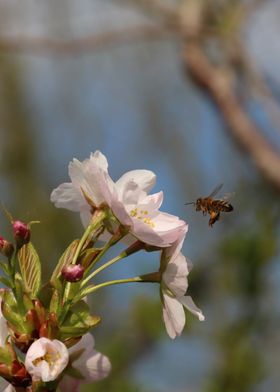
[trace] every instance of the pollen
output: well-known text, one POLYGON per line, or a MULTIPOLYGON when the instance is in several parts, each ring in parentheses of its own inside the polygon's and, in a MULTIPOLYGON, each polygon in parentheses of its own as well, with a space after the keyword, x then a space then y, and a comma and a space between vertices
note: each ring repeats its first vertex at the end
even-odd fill
POLYGON ((135 218, 138 220, 142 221, 146 224, 152 228, 156 227, 155 226, 155 224, 151 219, 151 218, 147 216, 149 214, 148 210, 139 210, 136 208, 135 208, 130 211, 130 216, 135 218))
POLYGON ((138 215, 138 211, 137 208, 134 208, 134 209, 130 211, 130 216, 135 217, 138 215))
POLYGON ((60 353, 58 352, 55 353, 47 352, 44 356, 37 358, 33 361, 33 364, 36 366, 43 361, 45 361, 50 365, 48 366, 53 367, 56 365, 57 361, 59 361, 61 357, 60 353))

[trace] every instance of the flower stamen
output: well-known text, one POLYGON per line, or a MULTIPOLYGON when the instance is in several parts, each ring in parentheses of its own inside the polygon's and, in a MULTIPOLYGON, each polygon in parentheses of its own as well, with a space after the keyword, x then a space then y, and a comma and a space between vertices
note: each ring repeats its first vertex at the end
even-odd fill
POLYGON ((148 212, 147 210, 140 210, 139 212, 137 208, 135 208, 130 211, 130 216, 142 221, 146 224, 152 228, 155 228, 155 223, 150 219, 152 218, 148 217, 147 218, 148 212))

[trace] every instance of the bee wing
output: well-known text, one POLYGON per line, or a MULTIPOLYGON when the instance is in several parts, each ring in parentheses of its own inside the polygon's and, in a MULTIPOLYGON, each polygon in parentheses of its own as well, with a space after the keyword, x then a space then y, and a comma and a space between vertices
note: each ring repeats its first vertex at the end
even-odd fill
POLYGON ((222 183, 218 185, 214 188, 214 189, 210 194, 210 195, 206 197, 211 198, 212 198, 220 191, 223 186, 223 183, 222 183))
POLYGON ((227 193, 220 199, 227 202, 235 196, 235 192, 228 192, 230 193, 227 193))

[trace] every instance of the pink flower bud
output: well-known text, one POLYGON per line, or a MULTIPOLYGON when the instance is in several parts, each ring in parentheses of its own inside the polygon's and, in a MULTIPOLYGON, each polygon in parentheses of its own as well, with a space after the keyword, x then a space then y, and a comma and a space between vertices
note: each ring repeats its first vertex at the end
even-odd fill
POLYGON ((27 224, 24 223, 18 220, 13 222, 13 227, 14 235, 16 242, 18 246, 21 246, 28 243, 30 240, 30 230, 27 224))
POLYGON ((13 244, 4 239, 4 238, 0 236, 0 252, 2 253, 9 258, 10 257, 12 256, 14 249, 14 248, 13 244))
POLYGON ((71 282, 76 282, 80 281, 83 277, 84 272, 84 268, 79 264, 75 265, 69 265, 64 267, 61 272, 66 281, 71 282))

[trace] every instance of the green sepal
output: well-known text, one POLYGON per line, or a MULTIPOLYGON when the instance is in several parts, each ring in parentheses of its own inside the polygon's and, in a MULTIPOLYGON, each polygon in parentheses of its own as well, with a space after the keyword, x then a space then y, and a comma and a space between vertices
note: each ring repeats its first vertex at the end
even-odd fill
POLYGON ((15 309, 11 307, 8 303, 4 301, 2 305, 2 313, 6 320, 10 323, 13 330, 20 334, 28 332, 25 324, 25 320, 18 314, 18 310, 17 308, 15 309))
POLYGON ((2 301, 6 303, 11 307, 15 309, 17 309, 17 302, 14 295, 12 291, 9 290, 5 290, 2 296, 2 301))
POLYGON ((27 293, 24 293, 23 296, 23 304, 26 311, 28 311, 34 308, 34 307, 33 303, 31 299, 27 293))
POLYGON ((23 314, 25 313, 24 308, 23 298, 24 288, 24 283, 22 278, 19 273, 16 273, 14 282, 15 288, 15 294, 17 303, 17 307, 19 311, 19 313, 23 314))
POLYGON ((82 300, 73 305, 68 312, 67 316, 64 321, 60 329, 61 334, 64 339, 70 337, 83 335, 87 332, 93 327, 97 325, 102 319, 98 316, 91 316, 89 312, 89 306, 82 300))
POLYGON ((5 347, 0 347, 0 363, 9 366, 12 364, 13 358, 10 351, 5 347))
POLYGON ((10 272, 8 264, 6 262, 0 261, 0 267, 7 276, 11 275, 10 274, 10 272))
POLYGON ((60 258, 56 267, 51 277, 50 281, 52 285, 60 291, 61 291, 61 283, 59 279, 60 275, 61 275, 61 271, 64 266, 66 266, 71 263, 79 243, 79 239, 75 239, 67 248, 64 252, 60 258))
POLYGON ((21 273, 24 284, 25 290, 26 292, 30 292, 32 295, 32 297, 36 297, 38 291, 41 285, 41 265, 39 257, 36 250, 30 241, 29 243, 22 246, 18 253, 18 260, 21 273))
POLYGON ((57 289, 54 289, 52 297, 50 302, 49 309, 50 312, 58 313, 60 312, 61 304, 61 297, 57 289))

